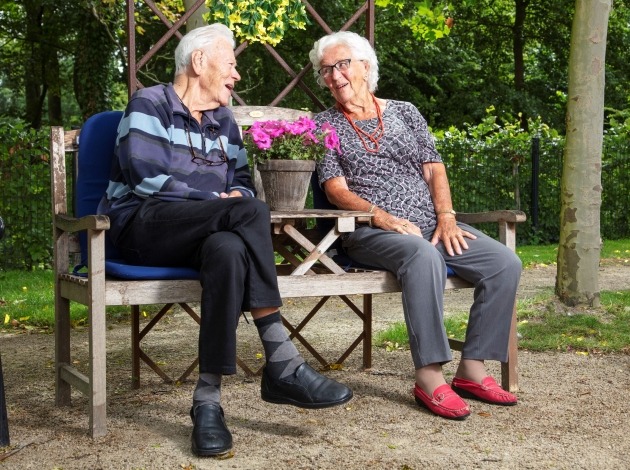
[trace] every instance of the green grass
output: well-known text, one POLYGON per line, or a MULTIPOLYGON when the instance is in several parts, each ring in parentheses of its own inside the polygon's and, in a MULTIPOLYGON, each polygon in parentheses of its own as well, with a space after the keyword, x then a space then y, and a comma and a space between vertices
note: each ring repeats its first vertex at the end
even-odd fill
POLYGON ((569 308, 561 304, 551 294, 546 298, 540 298, 523 307, 519 313, 518 331, 522 336, 518 343, 521 348, 537 351, 553 350, 566 351, 574 351, 580 353, 604 353, 617 352, 630 353, 630 291, 601 291, 601 308, 569 308))
MULTIPOLYGON (((11 270, 0 272, 0 325, 7 329, 23 329, 30 330, 35 329, 44 331, 53 329, 54 319, 53 272, 41 270, 31 271, 17 271, 11 270)), ((70 322, 75 327, 85 325, 87 321, 87 307, 72 301, 70 309, 70 322)), ((118 320, 128 318, 129 307, 107 307, 108 318, 118 320)))
MULTIPOLYGON (((559 302, 550 287, 548 292, 536 298, 519 300, 517 304, 518 318, 519 348, 537 351, 553 350, 572 351, 585 354, 618 352, 630 353, 630 290, 620 291, 600 291, 601 304, 600 308, 569 308, 559 302)), ((525 268, 555 264, 557 255, 557 245, 550 246, 523 246, 516 250, 525 268)), ((408 337, 404 322, 397 322, 386 329, 375 334, 375 344, 389 350, 408 348, 408 337)), ((625 263, 630 262, 630 240, 617 240, 604 242, 601 257, 603 263, 611 261, 625 263)), ((461 339, 465 337, 468 318, 467 314, 463 313, 448 316, 445 320, 445 328, 449 337, 461 339)))
MULTIPOLYGON (((15 327, 20 324, 27 328, 52 328, 54 318, 53 281, 52 271, 34 271, 30 272, 18 271, 0 272, 0 322, 7 328, 15 327)), ((71 320, 75 326, 85 321, 85 308, 72 308, 71 320)))
MULTIPOLYGON (((611 292, 601 291, 601 308, 569 308, 561 304, 551 292, 532 300, 519 301, 517 305, 518 317, 519 348, 534 351, 547 351, 552 350, 573 352, 586 354, 593 353, 630 353, 630 291, 611 292)), ((375 344, 390 350, 407 348, 409 341, 404 322, 396 322, 386 329, 375 334, 375 344)), ((469 316, 463 313, 449 316, 444 320, 447 334, 450 338, 464 339, 469 316)))
MULTIPOLYGON (((524 267, 528 267, 538 265, 547 265, 556 264, 557 261, 558 245, 532 245, 517 247, 516 251, 522 262, 524 267)), ((604 242, 601 252, 601 259, 614 260, 625 260, 630 262, 630 240, 626 239, 620 240, 609 240, 604 242)))

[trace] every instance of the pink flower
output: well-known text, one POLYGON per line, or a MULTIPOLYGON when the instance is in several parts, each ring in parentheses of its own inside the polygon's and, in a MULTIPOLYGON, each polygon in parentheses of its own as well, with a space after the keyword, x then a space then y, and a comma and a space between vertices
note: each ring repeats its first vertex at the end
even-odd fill
POLYGON ((324 132, 324 143, 325 147, 332 150, 336 150, 339 153, 341 153, 340 142, 336 131, 333 126, 332 126, 327 122, 321 125, 324 132))
POLYGON ((297 135, 304 134, 310 131, 315 131, 316 127, 315 123, 310 119, 304 116, 291 123, 288 123, 286 126, 287 131, 293 135, 297 135))
POLYGON ((260 128, 269 135, 272 139, 280 136, 284 134, 286 130, 286 121, 264 121, 260 123, 260 128))
POLYGON ((244 131, 244 143, 249 152, 259 161, 270 159, 320 160, 324 156, 326 149, 340 151, 339 140, 334 128, 328 123, 324 123, 319 131, 314 121, 306 117, 301 117, 295 121, 287 122, 282 120, 256 121, 248 130, 244 131))
POLYGON ((262 130, 258 128, 253 128, 248 132, 252 137, 252 139, 258 148, 262 150, 265 150, 270 148, 272 144, 272 138, 267 133, 262 130))
POLYGON ((307 131, 307 132, 303 134, 303 141, 304 145, 312 145, 317 144, 320 142, 319 141, 315 135, 311 131, 307 131))

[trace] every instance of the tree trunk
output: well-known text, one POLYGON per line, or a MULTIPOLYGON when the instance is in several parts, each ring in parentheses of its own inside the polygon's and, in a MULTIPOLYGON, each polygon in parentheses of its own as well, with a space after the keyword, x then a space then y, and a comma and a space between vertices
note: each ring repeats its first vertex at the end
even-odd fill
POLYGON ((526 114, 524 110, 525 90, 525 62, 524 58, 525 42, 524 27, 525 29, 526 14, 529 0, 515 0, 515 17, 513 31, 514 78, 514 84, 517 95, 517 107, 516 111, 520 114, 520 124, 522 129, 528 132, 528 123, 526 114))
POLYGON ((561 190, 560 236, 557 268, 556 293, 566 305, 586 304, 590 306, 599 306, 599 295, 598 272, 601 246, 600 231, 600 212, 602 191, 601 180, 601 165, 603 134, 605 63, 607 28, 612 0, 576 0, 575 15, 572 28, 570 53, 567 110, 567 130, 561 190))
MULTIPOLYGON (((204 3, 191 15, 186 23, 186 33, 194 29, 207 24, 207 23, 203 18, 203 14, 207 13, 208 9, 204 3)), ((192 9, 197 0, 184 0, 185 9, 188 11, 192 9)))
POLYGON ((514 66, 514 83, 516 91, 521 91, 525 89, 525 75, 524 52, 525 43, 524 28, 526 17, 526 12, 529 0, 515 0, 515 17, 513 31, 513 44, 514 66))
POLYGON ((77 32, 77 38, 73 78, 75 96, 79 105, 84 120, 96 113, 111 109, 112 61, 115 45, 108 34, 106 27, 97 16, 97 12, 88 5, 80 11, 80 28, 77 32))
POLYGON ((27 59, 24 70, 25 95, 26 100, 25 119, 33 128, 38 129, 41 125, 42 111, 46 89, 43 82, 41 41, 43 8, 40 1, 36 0, 29 0, 24 3, 26 15, 26 36, 27 59))
POLYGON ((48 56, 46 60, 46 69, 45 71, 48 90, 47 96, 48 112, 48 125, 55 126, 63 125, 61 86, 59 62, 56 49, 51 48, 48 56))

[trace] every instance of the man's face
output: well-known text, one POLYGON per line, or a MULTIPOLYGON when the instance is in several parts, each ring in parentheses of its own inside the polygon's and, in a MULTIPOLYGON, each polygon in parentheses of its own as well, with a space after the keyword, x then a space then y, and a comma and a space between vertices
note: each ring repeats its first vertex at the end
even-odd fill
POLYGON ((203 50, 200 58, 201 62, 200 85, 206 96, 208 101, 215 102, 223 106, 228 105, 231 94, 235 84, 241 78, 239 74, 236 70, 236 59, 230 43, 226 40, 219 40, 213 47, 203 50))

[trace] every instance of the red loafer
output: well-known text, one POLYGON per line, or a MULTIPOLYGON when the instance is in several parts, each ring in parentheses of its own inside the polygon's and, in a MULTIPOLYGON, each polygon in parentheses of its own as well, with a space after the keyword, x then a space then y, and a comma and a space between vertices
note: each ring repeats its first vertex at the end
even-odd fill
POLYGON ((468 406, 451 388, 448 384, 444 384, 435 389, 432 396, 427 395, 416 383, 414 390, 415 402, 420 406, 427 408, 435 414, 444 418, 456 420, 462 420, 471 414, 468 406))
POLYGON ((507 406, 512 406, 517 404, 517 397, 501 388, 491 376, 488 376, 483 379, 481 384, 460 378, 454 378, 452 382, 452 388, 460 397, 476 399, 489 404, 507 406))

